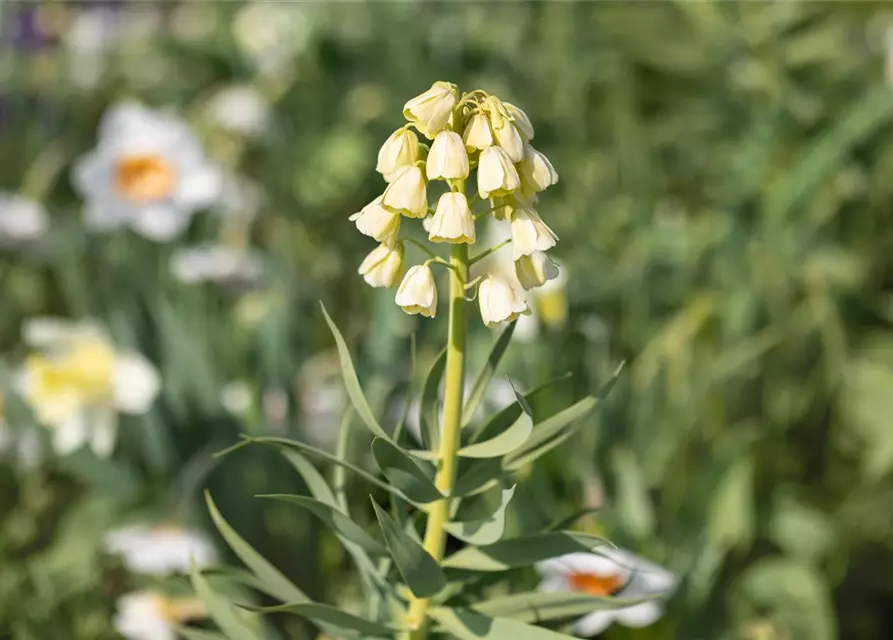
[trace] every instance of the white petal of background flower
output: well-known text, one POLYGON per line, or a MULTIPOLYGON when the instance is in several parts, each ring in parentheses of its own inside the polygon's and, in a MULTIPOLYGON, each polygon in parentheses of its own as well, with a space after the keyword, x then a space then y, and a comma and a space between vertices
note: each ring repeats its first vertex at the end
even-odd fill
POLYGON ((115 406, 122 412, 132 414, 142 414, 148 411, 160 390, 161 382, 159 375, 151 363, 140 354, 132 352, 116 353, 113 374, 113 389, 115 406))
POLYGON ((574 630, 577 635, 588 637, 594 636, 601 633, 611 625, 615 619, 615 612, 611 611, 597 611, 583 617, 574 624, 574 630))
MULTIPOLYGON (((639 628, 648 626, 654 623, 662 616, 663 610, 662 606, 657 602, 653 601, 649 601, 621 609, 616 610, 614 614, 616 621, 625 626, 639 628)), ((624 593, 625 596, 629 594, 624 593)))
POLYGON ((113 619, 113 625, 118 632, 128 640, 176 640, 176 635, 172 623, 164 614, 164 604, 161 598, 155 594, 147 592, 136 592, 122 596, 117 602, 117 612, 113 619))
POLYGON ((90 433, 90 446, 95 455, 100 458, 107 458, 113 453, 117 438, 118 423, 114 408, 106 406, 101 406, 84 413, 88 416, 90 433))
POLYGON ((86 444, 89 437, 89 431, 87 423, 87 418, 84 411, 72 411, 68 417, 61 422, 53 426, 53 437, 52 442, 54 451, 61 456, 67 455, 73 453, 86 444))
POLYGON ((14 194, 0 193, 0 241, 6 241, 14 244, 32 242, 37 240, 45 234, 49 221, 45 210, 39 202, 14 194))
POLYGON ((190 222, 191 216, 179 210, 171 204, 156 204, 145 208, 130 218, 130 224, 134 230, 150 239, 162 242, 170 241, 181 233, 190 222))

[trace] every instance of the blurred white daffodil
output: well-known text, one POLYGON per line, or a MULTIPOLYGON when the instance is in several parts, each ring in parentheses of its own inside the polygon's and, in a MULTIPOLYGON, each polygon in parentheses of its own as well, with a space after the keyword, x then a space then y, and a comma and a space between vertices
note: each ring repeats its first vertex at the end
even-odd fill
POLYGON ((53 431, 53 447, 60 456, 70 453, 88 444, 98 456, 109 456, 113 450, 117 433, 118 413, 142 414, 148 411, 160 388, 159 376, 151 363, 138 353, 117 350, 104 329, 89 323, 76 323, 58 319, 42 318, 29 321, 24 328, 24 341, 37 351, 26 360, 18 375, 19 391, 34 412, 39 422, 53 431))
POLYGON ((48 218, 45 210, 41 204, 33 200, 17 194, 5 192, 0 192, 0 246, 6 246, 15 247, 33 243, 40 239, 46 233, 48 225, 48 218))
POLYGON ((174 277, 179 281, 186 284, 195 284, 205 282, 211 282, 221 284, 249 285, 259 280, 262 275, 262 267, 257 256, 243 249, 222 245, 201 245, 193 247, 187 247, 176 250, 171 259, 171 267, 174 277))
POLYGON ((211 120, 224 130, 240 136, 251 137, 261 134, 265 129, 270 119, 270 104, 264 95, 256 88, 249 85, 235 84, 220 89, 211 96, 206 104, 207 114, 211 120))
POLYGON ((127 640, 177 640, 176 627, 185 622, 203 618, 206 614, 204 605, 197 599, 173 599, 161 593, 150 591, 140 591, 124 594, 116 603, 117 610, 112 622, 115 629, 127 640))
POLYGON ((154 575, 188 572, 192 563, 201 568, 214 563, 217 558, 215 549, 208 538, 199 532, 188 530, 176 525, 167 524, 152 527, 143 525, 135 525, 110 531, 104 536, 103 545, 108 553, 120 556, 124 567, 130 572, 154 575))
MULTIPOLYGON (((606 548, 598 553, 573 553, 538 563, 536 567, 542 578, 540 591, 572 591, 597 596, 616 596, 626 598, 641 598, 651 596, 665 598, 670 596, 678 583, 677 577, 669 571, 622 549, 606 548)), ((583 617, 575 623, 574 631, 577 635, 589 637, 600 634, 614 622, 630 627, 646 627, 657 621, 663 613, 663 604, 655 599, 618 609, 596 611, 583 617)))
POLYGON ((108 230, 128 226, 145 236, 156 241, 168 241, 181 233, 187 226, 193 214, 217 201, 221 194, 222 180, 220 171, 210 163, 198 139, 185 123, 171 113, 152 110, 134 102, 125 102, 111 108, 103 118, 96 147, 76 163, 73 175, 74 186, 85 200, 85 224, 97 230, 108 230))

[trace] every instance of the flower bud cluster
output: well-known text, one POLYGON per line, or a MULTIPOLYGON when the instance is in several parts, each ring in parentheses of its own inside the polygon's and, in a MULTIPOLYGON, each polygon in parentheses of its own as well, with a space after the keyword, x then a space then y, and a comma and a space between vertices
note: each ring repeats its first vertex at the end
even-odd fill
POLYGON ((454 84, 438 80, 428 90, 405 103, 403 111, 407 124, 392 133, 379 150, 376 168, 387 184, 382 194, 350 218, 361 232, 381 243, 363 261, 358 271, 372 287, 398 287, 395 302, 407 313, 434 317, 437 307, 437 287, 431 265, 447 262, 437 257, 409 268, 403 276, 404 240, 400 235, 402 219, 420 219, 431 243, 477 244, 476 221, 487 215, 510 226, 516 282, 491 272, 479 280, 477 293, 483 322, 489 327, 530 313, 525 292, 559 276, 556 264, 544 253, 556 245, 557 237, 535 210, 538 194, 558 181, 557 173, 546 156, 531 145, 535 130, 526 113, 516 106, 478 89, 461 95, 454 84), (442 181, 447 190, 429 206, 428 187, 434 181, 442 181), (471 208, 479 202, 480 213, 475 214, 471 208))

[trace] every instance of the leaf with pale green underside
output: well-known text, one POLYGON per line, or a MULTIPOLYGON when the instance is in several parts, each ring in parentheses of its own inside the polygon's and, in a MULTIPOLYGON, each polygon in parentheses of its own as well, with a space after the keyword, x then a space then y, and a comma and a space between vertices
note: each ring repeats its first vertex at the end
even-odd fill
POLYGON ((377 438, 372 441, 371 449, 376 463, 391 485, 413 502, 424 504, 442 499, 443 495, 438 491, 433 482, 433 467, 427 470, 416 460, 388 440, 377 438))
POLYGON ((406 585, 416 597, 423 598, 432 596, 439 592, 446 584, 446 579, 434 558, 415 541, 372 499, 373 506, 386 544, 397 568, 406 585))
MULTIPOLYGON (((524 410, 519 403, 515 402, 494 414, 485 422, 472 432, 467 441, 470 444, 493 438, 514 423, 524 410)), ((568 378, 568 373, 549 381, 537 387, 522 396, 527 403, 535 399, 537 395, 546 391, 556 384, 568 378)))
POLYGON ((511 322, 503 331, 495 343, 465 403, 462 416, 462 424, 466 425, 472 420, 473 416, 486 394, 487 389, 504 354, 509 344, 517 322, 511 322))
POLYGON ((266 586, 266 590, 277 598, 284 602, 291 602, 308 600, 307 596, 247 543, 229 524, 221 515, 209 493, 205 491, 205 496, 208 508, 213 521, 224 539, 233 551, 266 586))
POLYGON ((463 497, 475 495, 494 485, 502 475, 502 461, 497 458, 460 458, 458 463, 457 478, 452 493, 452 497, 463 497))
POLYGON ((362 638, 377 637, 392 638, 400 629, 373 622, 324 604, 300 602, 266 607, 243 606, 247 609, 261 613, 290 613, 310 620, 314 622, 323 622, 342 630, 360 634, 362 638))
POLYGON ((489 545, 498 541, 503 535, 505 528, 505 511, 514 494, 515 486, 502 490, 500 503, 496 510, 487 518, 475 520, 449 522, 444 526, 447 532, 459 539, 474 545, 489 545))
POLYGON ((339 356, 345 388, 353 406, 364 423, 375 436, 386 439, 390 439, 376 419, 361 387, 345 340, 326 310, 324 305, 320 303, 323 314, 335 340, 339 356))
POLYGON ((431 609, 429 614, 438 624, 440 628, 459 640, 567 640, 572 637, 553 631, 534 626, 515 620, 503 618, 492 618, 470 611, 437 607, 431 609))
POLYGON ((193 564, 190 573, 190 578, 197 595, 203 602, 208 614, 220 628, 229 640, 257 640, 257 636, 236 614, 230 603, 217 594, 193 564))
POLYGON ((597 547, 609 544, 603 539, 585 533, 561 531, 541 533, 504 540, 491 545, 465 548, 443 560, 442 566, 446 568, 480 571, 501 571, 513 568, 529 566, 541 561, 569 553, 582 552, 590 552, 597 547))
POLYGON ((424 446, 431 451, 438 451, 440 439, 440 429, 439 425, 440 413, 439 391, 445 368, 446 358, 446 348, 438 356, 425 379, 419 409, 419 415, 420 435, 424 446))
POLYGON ((303 496, 288 494, 261 494, 254 497, 283 501, 297 506, 311 513, 331 529, 370 553, 377 555, 383 555, 388 552, 383 545, 369 535, 356 523, 337 508, 314 499, 303 496))
POLYGON ((469 458, 496 458, 504 456, 516 450, 524 444, 530 436, 533 429, 533 423, 531 418, 527 413, 522 413, 511 426, 501 433, 490 439, 463 447, 458 452, 458 456, 469 458))
POLYGON ((536 623, 568 618, 575 618, 598 610, 612 610, 631 606, 654 599, 658 596, 651 596, 640 598, 623 598, 604 596, 596 596, 584 593, 571 591, 547 592, 534 591, 500 596, 471 605, 476 612, 493 617, 510 618, 528 623, 536 623))

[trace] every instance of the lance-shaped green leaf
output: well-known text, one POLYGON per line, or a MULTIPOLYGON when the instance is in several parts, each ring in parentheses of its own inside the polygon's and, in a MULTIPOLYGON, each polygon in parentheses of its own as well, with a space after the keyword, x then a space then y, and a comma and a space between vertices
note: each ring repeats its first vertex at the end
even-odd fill
POLYGON ((641 598, 623 598, 603 596, 596 596, 584 593, 571 591, 549 592, 534 591, 500 596, 471 605, 476 612, 493 617, 510 618, 528 623, 536 623, 568 618, 575 618, 598 610, 612 610, 632 606, 655 598, 658 596, 649 596, 641 598))
POLYGON ((261 494, 254 497, 284 501, 300 507, 311 513, 336 533, 341 534, 345 538, 356 544, 370 553, 378 555, 386 555, 387 551, 384 546, 368 534, 348 516, 335 507, 314 499, 303 496, 288 494, 261 494))
POLYGON ((307 601, 307 596, 247 543, 229 524, 221 515, 209 493, 205 491, 205 496, 208 508, 213 521, 224 539, 233 551, 266 586, 265 590, 284 602, 307 601))
POLYGON ((605 540, 588 534, 576 532, 546 532, 504 540, 494 544, 480 547, 467 547, 450 556, 443 561, 442 566, 448 568, 481 571, 501 571, 513 568, 529 566, 546 559, 574 552, 590 552, 599 546, 609 544, 605 540))
POLYGON ((353 406, 362 420, 374 435, 381 438, 390 439, 376 419, 361 387, 346 343, 342 335, 321 302, 320 304, 323 314, 335 340, 339 356, 345 388, 353 406))
POLYGON ((433 596, 446 586, 446 578, 434 558, 414 540, 372 499, 373 506, 387 547, 401 576, 409 589, 418 599, 433 596))
POLYGON ((445 368, 446 358, 446 348, 438 356, 425 379, 419 409, 419 420, 422 442, 429 451, 438 451, 440 438, 440 404, 439 391, 445 368))
POLYGON ((377 637, 390 638, 402 630, 400 629, 373 622, 324 604, 300 602, 266 607, 256 607, 244 605, 240 605, 249 610, 261 613, 290 613, 318 623, 323 622, 344 631, 361 634, 361 637, 377 637))
POLYGON ((193 564, 190 571, 190 577, 197 596, 201 599, 205 606, 208 614, 230 640, 257 640, 255 633, 246 623, 237 616, 231 604, 216 593, 210 585, 193 564))
POLYGON ((522 413, 506 430, 490 439, 463 447, 458 451, 458 455, 467 458, 496 458, 504 456, 516 450, 524 444, 530 436, 533 429, 533 423, 531 417, 526 413, 522 413))
POLYGON ((446 531, 457 538, 474 545, 489 545, 498 541, 503 535, 505 528, 505 511, 514 494, 515 486, 502 490, 500 503, 496 510, 487 518, 474 520, 449 522, 445 526, 446 531))
POLYGON ((487 360, 476 380, 463 409, 462 424, 466 425, 471 421, 474 414, 485 396, 487 389, 504 354, 509 344, 517 322, 511 322, 503 331, 491 350, 487 360))
POLYGON ((306 484, 312 496, 317 500, 333 507, 338 507, 339 504, 333 490, 322 475, 310 461, 298 451, 281 448, 280 452, 283 456, 299 474, 306 484))
POLYGON ((460 640, 568 640, 572 637, 546 629, 529 625, 523 622, 505 618, 491 618, 472 611, 439 607, 430 609, 429 614, 438 624, 440 628, 451 636, 460 640))
POLYGON ((497 481, 502 475, 502 460, 495 458, 459 458, 457 477, 452 493, 452 497, 460 497, 471 496, 495 485, 497 481))
POLYGON ((438 491, 433 482, 433 467, 428 471, 417 461, 391 442, 385 439, 375 438, 371 445, 373 456, 382 473, 387 477, 391 484, 411 501, 423 504, 442 499, 443 495, 438 491))

